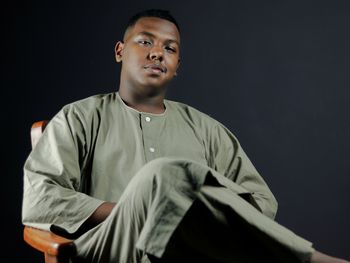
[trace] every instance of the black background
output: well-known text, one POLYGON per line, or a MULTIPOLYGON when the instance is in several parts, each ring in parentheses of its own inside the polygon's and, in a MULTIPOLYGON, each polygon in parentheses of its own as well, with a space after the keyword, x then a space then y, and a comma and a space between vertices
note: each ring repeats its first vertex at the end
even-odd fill
POLYGON ((148 8, 169 8, 181 25, 182 46, 182 62, 177 76, 169 88, 168 98, 189 104, 219 120, 236 135, 250 158, 269 185, 279 202, 277 221, 314 243, 315 247, 329 254, 350 258, 349 168, 350 132, 349 112, 350 56, 350 4, 346 1, 197 1, 187 0, 183 2, 145 1, 65 1, 33 1, 2 3, 2 87, 1 91, 2 123, 2 144, 3 160, 1 196, 3 205, 1 216, 3 230, 1 234, 3 241, 0 262, 41 262, 41 255, 28 247, 22 240, 21 212, 22 192, 22 166, 31 149, 29 133, 31 124, 36 120, 50 119, 63 105, 94 94, 111 92, 118 89, 120 65, 114 62, 114 43, 121 38, 127 19, 136 12, 148 8))

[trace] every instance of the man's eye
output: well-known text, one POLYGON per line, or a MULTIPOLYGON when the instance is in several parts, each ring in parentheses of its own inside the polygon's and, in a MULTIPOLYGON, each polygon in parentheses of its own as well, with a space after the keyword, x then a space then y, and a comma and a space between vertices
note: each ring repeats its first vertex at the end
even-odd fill
POLYGON ((166 51, 170 52, 171 53, 175 53, 176 51, 176 49, 168 46, 169 47, 165 47, 166 51))
POLYGON ((151 42, 146 40, 139 40, 138 42, 141 44, 146 46, 151 45, 151 42))

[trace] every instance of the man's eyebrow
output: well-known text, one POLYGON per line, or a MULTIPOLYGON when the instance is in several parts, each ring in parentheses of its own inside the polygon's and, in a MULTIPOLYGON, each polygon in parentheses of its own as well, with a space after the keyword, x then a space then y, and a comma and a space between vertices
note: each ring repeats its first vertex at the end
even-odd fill
MULTIPOLYGON (((142 35, 152 38, 153 38, 157 37, 153 34, 147 31, 143 31, 141 32, 140 32, 136 35, 142 35)), ((178 41, 174 39, 168 39, 164 42, 169 43, 174 43, 178 45, 179 47, 180 45, 179 41, 178 41)))
POLYGON ((169 39, 165 41, 167 44, 171 44, 174 43, 178 45, 179 47, 180 45, 180 44, 177 40, 171 39, 169 39))
POLYGON ((155 37, 155 35, 151 33, 146 31, 141 31, 143 32, 140 32, 136 35, 143 35, 153 38, 155 37))

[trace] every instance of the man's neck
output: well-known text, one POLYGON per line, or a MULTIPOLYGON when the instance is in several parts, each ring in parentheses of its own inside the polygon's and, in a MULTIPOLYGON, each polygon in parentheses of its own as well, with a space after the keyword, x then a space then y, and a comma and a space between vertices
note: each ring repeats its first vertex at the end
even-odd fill
POLYGON ((164 104, 164 95, 160 94, 156 96, 150 96, 150 97, 138 95, 131 92, 125 91, 125 89, 120 88, 119 90, 119 94, 124 103, 130 107, 133 108, 138 111, 143 112, 158 114, 164 113, 165 109, 164 104))

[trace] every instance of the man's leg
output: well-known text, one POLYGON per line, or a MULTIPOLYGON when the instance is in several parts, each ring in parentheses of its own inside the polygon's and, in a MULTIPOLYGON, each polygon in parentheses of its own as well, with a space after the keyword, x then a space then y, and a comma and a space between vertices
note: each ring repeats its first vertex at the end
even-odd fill
MULTIPOLYGON (((222 207, 218 210, 220 214, 219 218, 217 213, 214 215, 202 201, 197 198, 176 230, 169 241, 165 251, 161 258, 156 258, 151 255, 149 256, 152 263, 198 262, 205 263, 213 263, 236 262, 244 263, 253 262, 269 262, 271 263, 278 262, 272 253, 266 250, 262 244, 253 239, 245 227, 235 217, 233 222, 231 219, 229 223, 235 226, 233 227, 226 223, 226 219, 222 220, 225 216, 223 212, 226 208, 222 207)), ((219 208, 221 204, 215 206, 219 208)), ((296 260, 288 262, 298 262, 296 260)))
POLYGON ((309 259, 313 250, 310 243, 297 236, 262 214, 231 189, 218 185, 208 185, 206 178, 213 177, 213 171, 208 167, 187 161, 167 158, 163 158, 146 164, 129 184, 110 216, 101 224, 85 234, 75 242, 78 250, 78 258, 83 258, 90 262, 140 262, 142 256, 146 253, 153 258, 161 258, 167 262, 176 261, 176 258, 193 257, 197 259, 201 258, 205 262, 233 262, 238 259, 243 262, 257 262, 263 257, 271 258, 270 262, 283 258, 283 262, 302 262, 309 259))
POLYGON ((236 212, 232 203, 241 202, 241 198, 237 199, 227 188, 221 187, 204 185, 201 189, 198 199, 193 204, 180 224, 169 242, 162 259, 151 258, 155 263, 172 262, 180 262, 187 259, 197 262, 196 258, 199 258, 198 262, 206 262, 210 263, 225 262, 281 262, 285 263, 292 262, 331 263, 345 263, 349 261, 333 257, 314 250, 309 242, 296 235, 287 229, 268 218, 256 211, 252 210, 253 214, 257 212, 252 220, 261 224, 258 228, 255 224, 248 223, 245 217, 236 212), (272 231, 265 231, 264 226, 270 228, 272 231), (184 255, 181 251, 187 251, 184 255))
POLYGON ((140 262, 145 251, 159 257, 163 252, 167 243, 175 229, 193 202, 196 197, 195 193, 197 192, 203 183, 206 175, 206 169, 198 170, 196 164, 186 163, 184 161, 165 158, 162 158, 148 163, 140 170, 130 182, 117 204, 105 221, 81 236, 75 242, 77 249, 77 257, 71 261, 79 261, 82 259, 87 262, 140 262), (137 245, 143 248, 139 249, 137 245))
MULTIPOLYGON (((278 241, 278 237, 270 236, 248 223, 227 204, 231 202, 247 202, 224 187, 212 186, 204 185, 199 195, 183 219, 170 240, 162 258, 158 259, 151 256, 151 261, 156 263, 161 262, 180 262, 184 260, 188 260, 195 262, 206 262, 210 263, 225 262, 239 262, 243 263, 254 262, 282 262, 286 263, 299 262, 307 262, 313 250, 308 243, 302 244, 307 247, 298 247, 299 251, 292 250, 285 244, 278 241), (221 200, 221 197, 226 195, 225 200, 221 200)), ((288 231, 283 234, 286 240, 299 238, 292 233, 288 231)), ((256 220, 260 221, 259 217, 263 215, 253 207, 256 212, 256 220)), ((276 222, 275 230, 281 227, 276 222)), ((279 231, 283 232, 286 230, 282 227, 279 231)))

